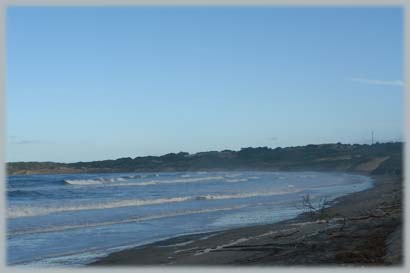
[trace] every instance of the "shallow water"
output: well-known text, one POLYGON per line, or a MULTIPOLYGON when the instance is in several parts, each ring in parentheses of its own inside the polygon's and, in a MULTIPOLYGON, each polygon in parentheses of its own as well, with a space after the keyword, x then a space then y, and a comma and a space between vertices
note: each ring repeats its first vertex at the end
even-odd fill
POLYGON ((270 223, 291 218, 302 212, 301 203, 302 196, 309 193, 316 203, 323 196, 330 200, 354 192, 364 190, 372 186, 372 180, 364 176, 340 173, 294 172, 176 172, 170 173, 75 174, 50 175, 9 176, 7 187, 7 264, 52 266, 57 265, 66 265, 73 266, 82 265, 114 251, 183 234, 205 232, 255 224, 270 223))

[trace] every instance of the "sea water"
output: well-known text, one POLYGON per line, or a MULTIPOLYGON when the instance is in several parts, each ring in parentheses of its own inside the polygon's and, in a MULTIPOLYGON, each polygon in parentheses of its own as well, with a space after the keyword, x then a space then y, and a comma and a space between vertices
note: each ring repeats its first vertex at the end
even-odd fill
POLYGON ((309 194, 313 202, 318 202, 322 197, 331 200, 350 193, 364 190, 372 186, 372 180, 365 176, 341 173, 303 172, 170 172, 159 173, 73 174, 8 176, 7 183, 7 263, 11 265, 74 266, 83 265, 112 252, 184 234, 199 233, 265 223, 271 223, 292 218, 303 212, 302 197, 309 194))

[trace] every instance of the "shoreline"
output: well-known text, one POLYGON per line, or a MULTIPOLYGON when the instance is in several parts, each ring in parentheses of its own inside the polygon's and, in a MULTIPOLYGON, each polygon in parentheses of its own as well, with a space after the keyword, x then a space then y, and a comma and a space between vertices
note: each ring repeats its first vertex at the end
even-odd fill
MULTIPOLYGON (((402 265, 401 235, 402 217, 401 213, 402 199, 402 177, 389 175, 371 175, 360 172, 372 179, 374 184, 371 188, 334 199, 329 207, 323 210, 322 214, 310 215, 306 213, 302 213, 293 218, 274 223, 248 226, 224 230, 176 236, 171 238, 112 253, 87 265, 94 266, 165 265, 320 265, 352 264, 357 265, 402 265), (326 250, 326 255, 322 252, 326 250)), ((347 172, 353 174, 360 174, 357 172, 347 172)))

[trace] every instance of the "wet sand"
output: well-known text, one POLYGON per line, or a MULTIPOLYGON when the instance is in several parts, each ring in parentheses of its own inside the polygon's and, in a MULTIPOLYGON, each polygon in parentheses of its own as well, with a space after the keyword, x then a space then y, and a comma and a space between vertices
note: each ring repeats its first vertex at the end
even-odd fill
POLYGON ((218 232, 181 236, 114 253, 89 265, 95 266, 169 265, 189 265, 193 266, 210 265, 249 265, 253 266, 276 265, 289 265, 293 266, 302 265, 390 265, 397 266, 402 264, 402 178, 397 176, 371 176, 375 181, 375 186, 368 190, 351 194, 337 199, 332 202, 331 206, 320 213, 304 213, 293 219, 271 224, 232 229, 218 232))

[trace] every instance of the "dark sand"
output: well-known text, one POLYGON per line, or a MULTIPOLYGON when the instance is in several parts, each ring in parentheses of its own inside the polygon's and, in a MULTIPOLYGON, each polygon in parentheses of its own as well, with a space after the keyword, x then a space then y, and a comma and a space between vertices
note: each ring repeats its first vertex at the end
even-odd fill
POLYGON ((312 215, 305 213, 293 219, 273 224, 253 226, 203 234, 182 236, 114 253, 90 264, 95 266, 168 265, 249 265, 257 266, 266 265, 384 265, 402 265, 402 178, 394 176, 372 176, 375 180, 375 187, 367 190, 336 199, 323 213, 312 215))

